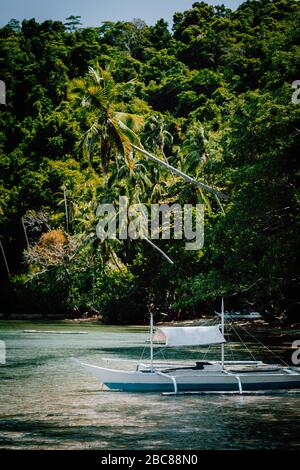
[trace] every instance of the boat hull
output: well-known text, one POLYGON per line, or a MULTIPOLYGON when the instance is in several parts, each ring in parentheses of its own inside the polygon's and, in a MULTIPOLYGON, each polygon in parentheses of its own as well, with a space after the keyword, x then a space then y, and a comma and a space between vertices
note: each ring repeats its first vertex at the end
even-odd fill
MULTIPOLYGON (((157 383, 108 383, 104 384, 111 390, 130 392, 174 392, 174 387, 172 383, 164 384, 156 382, 157 383)), ((196 391, 201 392, 235 392, 239 393, 239 387, 237 381, 230 383, 198 383, 177 383, 177 391, 180 392, 196 391)), ((241 380, 242 390, 243 392, 250 391, 281 390, 285 390, 300 389, 300 380, 296 382, 286 381, 281 381, 246 383, 241 380)))
POLYGON ((81 363, 82 366, 108 388, 112 390, 116 390, 128 392, 174 392, 174 378, 176 382, 176 387, 178 392, 196 391, 211 392, 234 392, 247 391, 272 390, 283 390, 300 389, 300 374, 296 372, 292 373, 282 372, 263 373, 263 372, 232 374, 228 374, 223 372, 211 373, 206 373, 202 371, 185 371, 173 372, 172 375, 162 374, 157 372, 123 371, 98 367, 93 365, 81 363))

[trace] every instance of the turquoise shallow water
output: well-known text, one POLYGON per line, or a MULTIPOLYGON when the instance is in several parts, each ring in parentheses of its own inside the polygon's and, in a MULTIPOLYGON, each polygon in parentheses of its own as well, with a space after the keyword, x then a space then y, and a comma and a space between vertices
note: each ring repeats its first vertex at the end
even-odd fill
MULTIPOLYGON (((147 333, 145 329, 138 327, 127 328, 102 326, 93 324, 53 323, 2 322, 0 324, 0 340, 5 341, 7 353, 7 365, 0 365, 0 448, 21 449, 268 449, 299 449, 300 433, 300 392, 275 392, 266 394, 260 393, 242 396, 208 395, 177 397, 166 397, 159 394, 131 394, 101 390, 97 381, 71 360, 72 355, 100 366, 106 363, 105 357, 115 358, 114 367, 131 368, 135 366, 121 359, 138 359, 142 353, 147 333), (27 334, 24 329, 68 331, 83 331, 89 334, 27 334)), ((287 358, 290 353, 290 339, 287 335, 273 331, 269 340, 278 354, 287 358)), ((172 351, 171 357, 202 359, 198 351, 172 351)), ((234 357, 245 358, 238 344, 232 343, 234 357)), ((255 353, 267 357, 265 352, 256 349, 255 353)), ((297 331, 292 339, 300 339, 297 331)))

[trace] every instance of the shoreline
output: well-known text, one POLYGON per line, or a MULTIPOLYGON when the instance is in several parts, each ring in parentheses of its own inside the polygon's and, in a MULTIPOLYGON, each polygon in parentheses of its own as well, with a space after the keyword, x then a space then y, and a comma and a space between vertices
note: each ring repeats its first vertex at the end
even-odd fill
MULTIPOLYGON (((101 321, 101 315, 97 315, 86 317, 69 318, 64 315, 49 315, 46 317, 40 314, 14 314, 8 315, 4 314, 0 314, 0 321, 22 321, 31 323, 35 322, 47 324, 52 322, 66 324, 82 324, 80 323, 94 324, 106 326, 116 326, 118 325, 103 323, 101 321)), ((237 319, 233 322, 235 326, 238 326, 258 328, 275 328, 279 330, 290 329, 300 329, 300 323, 295 322, 287 323, 282 323, 279 321, 273 323, 263 319, 253 320, 242 319, 240 320, 237 319)), ((177 321, 179 320, 160 322, 156 323, 157 326, 200 326, 213 318, 206 316, 197 319, 177 321)), ((125 325, 121 324, 117 326, 132 326, 132 324, 125 325)), ((147 327, 147 324, 141 324, 140 327, 147 327)))
POLYGON ((52 314, 46 316, 41 314, 0 314, 0 320, 11 321, 38 321, 47 322, 51 321, 72 322, 90 322, 101 321, 101 315, 85 316, 73 318, 66 315, 59 315, 61 314, 55 315, 56 314, 50 315, 52 314))

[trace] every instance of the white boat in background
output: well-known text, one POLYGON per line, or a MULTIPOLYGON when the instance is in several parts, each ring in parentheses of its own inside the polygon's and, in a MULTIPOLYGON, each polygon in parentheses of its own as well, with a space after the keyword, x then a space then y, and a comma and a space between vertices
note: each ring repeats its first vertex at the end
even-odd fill
POLYGON ((150 362, 146 364, 139 363, 135 370, 129 371, 101 367, 76 360, 90 373, 98 379, 100 383, 109 389, 130 392, 164 392, 168 394, 211 392, 236 392, 241 394, 245 391, 270 390, 287 390, 300 388, 300 374, 298 368, 274 364, 270 365, 259 361, 225 361, 224 346, 226 342, 224 335, 224 304, 222 299, 221 325, 209 326, 175 327, 158 327, 154 333, 153 318, 151 314, 150 329, 150 362), (154 363, 153 352, 155 340, 166 347, 205 346, 220 344, 221 348, 221 359, 216 361, 197 361, 193 364, 179 363, 154 363))
POLYGON ((64 331, 48 330, 44 330, 27 329, 23 330, 24 333, 37 334, 56 334, 54 335, 61 334, 73 334, 71 335, 78 334, 88 334, 88 332, 78 331, 64 331))
POLYGON ((252 321, 262 319, 262 315, 258 312, 224 312, 224 320, 227 321, 233 321, 246 320, 250 320, 252 321))

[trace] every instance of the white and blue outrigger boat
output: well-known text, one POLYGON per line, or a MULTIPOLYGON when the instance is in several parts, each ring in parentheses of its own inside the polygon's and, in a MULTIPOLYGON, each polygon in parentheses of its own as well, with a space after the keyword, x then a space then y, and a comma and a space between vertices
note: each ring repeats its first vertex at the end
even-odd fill
POLYGON ((94 376, 108 389, 129 392, 162 392, 170 395, 209 392, 235 392, 241 394, 245 392, 275 390, 288 390, 300 388, 300 375, 299 368, 274 364, 270 365, 263 362, 254 360, 248 361, 225 361, 224 346, 226 342, 224 335, 224 304, 222 300, 221 324, 213 326, 189 326, 161 327, 154 329, 152 314, 150 324, 150 360, 147 364, 140 363, 131 371, 102 367, 81 362, 77 360, 86 370, 94 376), (221 345, 221 359, 216 361, 197 361, 193 364, 181 363, 154 363, 153 348, 155 341, 168 347, 199 346, 221 345))

